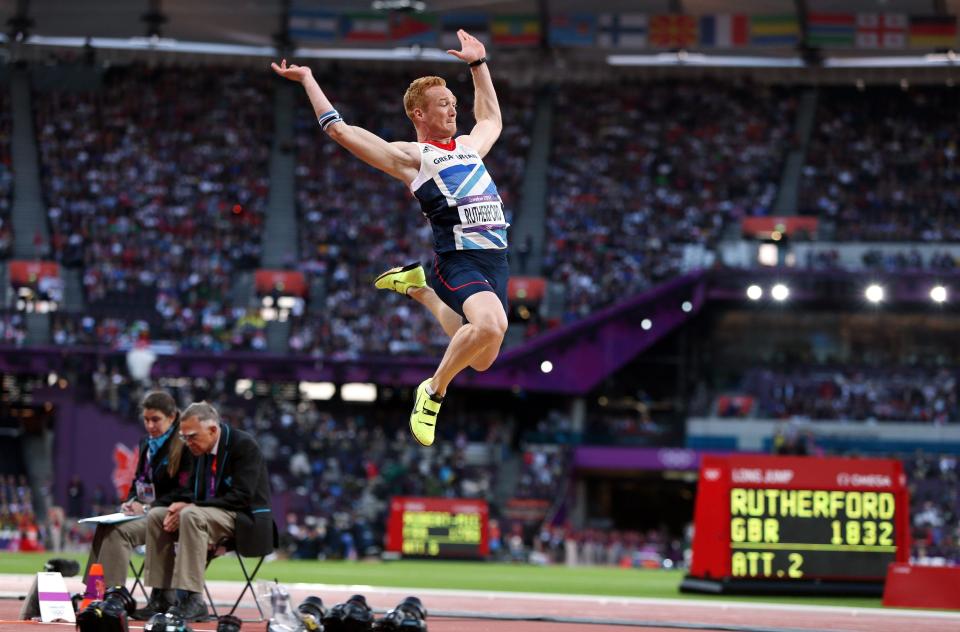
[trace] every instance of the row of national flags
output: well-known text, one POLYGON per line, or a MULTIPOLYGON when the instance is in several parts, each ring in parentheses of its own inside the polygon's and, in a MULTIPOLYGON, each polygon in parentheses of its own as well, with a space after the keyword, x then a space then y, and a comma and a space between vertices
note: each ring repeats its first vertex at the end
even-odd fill
MULTIPOLYGON (((704 48, 789 47, 801 43, 801 28, 795 15, 762 15, 724 14, 694 16, 674 14, 652 15, 637 13, 604 14, 576 13, 553 15, 546 26, 546 40, 553 46, 618 48, 625 49, 700 47, 704 48)), ((320 42, 351 42, 439 46, 443 48, 459 47, 456 32, 461 27, 488 44, 517 47, 537 46, 543 38, 542 25, 537 15, 493 15, 474 13, 422 14, 342 13, 296 8, 291 10, 289 24, 291 37, 305 44, 320 42)), ((807 23, 806 45, 829 48, 889 49, 915 48, 952 48, 957 46, 958 26, 956 16, 920 16, 895 13, 809 13, 807 23)))
POLYGON ((807 43, 812 46, 833 48, 892 49, 909 48, 947 48, 957 46, 957 22, 954 16, 910 16, 892 13, 863 13, 855 14, 833 13, 811 13, 808 17, 807 43))

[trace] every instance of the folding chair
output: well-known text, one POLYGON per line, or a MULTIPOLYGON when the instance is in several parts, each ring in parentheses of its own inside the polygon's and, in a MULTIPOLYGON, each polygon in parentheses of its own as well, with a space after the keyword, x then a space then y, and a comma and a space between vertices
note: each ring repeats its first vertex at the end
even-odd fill
MULTIPOLYGON (((235 552, 243 574, 245 582, 243 589, 227 614, 233 615, 247 591, 252 595, 259 614, 259 619, 242 619, 246 622, 261 622, 265 620, 264 612, 252 583, 256 580, 256 576, 267 555, 260 556, 252 572, 248 572, 244 559, 236 550, 235 541, 231 538, 224 538, 214 547, 208 551, 206 568, 208 569, 213 560, 230 552, 235 552)), ((206 581, 204 581, 204 588, 209 605, 213 613, 213 617, 218 619, 220 617, 206 581)))
MULTIPOLYGON (((135 565, 132 557, 129 562, 129 567, 134 576, 134 582, 133 586, 130 590, 130 595, 135 597, 138 586, 145 599, 149 603, 149 597, 142 580, 145 564, 145 557, 143 557, 140 562, 139 566, 135 565)), ((135 551, 142 554, 144 553, 144 547, 138 547, 135 551)))

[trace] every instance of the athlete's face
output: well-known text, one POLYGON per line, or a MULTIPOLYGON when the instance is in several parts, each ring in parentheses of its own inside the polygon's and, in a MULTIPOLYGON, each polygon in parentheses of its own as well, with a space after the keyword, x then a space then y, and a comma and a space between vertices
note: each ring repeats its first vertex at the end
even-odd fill
POLYGON ((423 115, 431 136, 438 138, 446 138, 454 136, 456 132, 457 102, 452 92, 446 86, 433 86, 425 91, 426 105, 423 115))

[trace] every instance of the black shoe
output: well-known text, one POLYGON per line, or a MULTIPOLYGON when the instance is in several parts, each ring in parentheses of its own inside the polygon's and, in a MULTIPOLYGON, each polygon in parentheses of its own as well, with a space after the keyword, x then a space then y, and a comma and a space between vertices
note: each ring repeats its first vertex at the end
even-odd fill
POLYGON ((173 605, 166 595, 167 591, 156 588, 152 588, 148 602, 145 607, 134 611, 132 618, 136 620, 145 621, 149 620, 153 615, 165 612, 173 605))
POLYGON ((188 592, 185 596, 181 598, 179 604, 170 609, 169 612, 175 613, 188 622, 196 622, 209 620, 209 615, 207 606, 199 592, 188 592))

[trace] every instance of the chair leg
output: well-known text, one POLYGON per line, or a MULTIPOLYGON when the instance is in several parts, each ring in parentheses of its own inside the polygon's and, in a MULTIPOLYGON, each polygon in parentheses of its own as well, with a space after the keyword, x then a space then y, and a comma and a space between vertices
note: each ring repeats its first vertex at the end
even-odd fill
POLYGON ((237 558, 240 564, 245 580, 245 585, 234 604, 229 614, 233 615, 240 603, 243 597, 248 590, 253 597, 260 618, 255 620, 246 620, 244 621, 261 622, 265 620, 264 613, 258 597, 252 583, 256 578, 258 572, 265 559, 266 556, 262 556, 259 560, 251 573, 248 572, 242 557, 238 553, 237 558))
POLYGON ((146 600, 149 601, 149 596, 142 581, 142 576, 144 569, 144 563, 141 563, 139 569, 134 565, 133 560, 129 560, 129 566, 134 576, 134 583, 130 593, 135 599, 135 594, 138 587, 146 600))
POLYGON ((204 590, 206 594, 208 602, 213 612, 213 616, 215 619, 219 619, 219 615, 217 611, 215 603, 212 597, 206 582, 204 580, 204 590))

